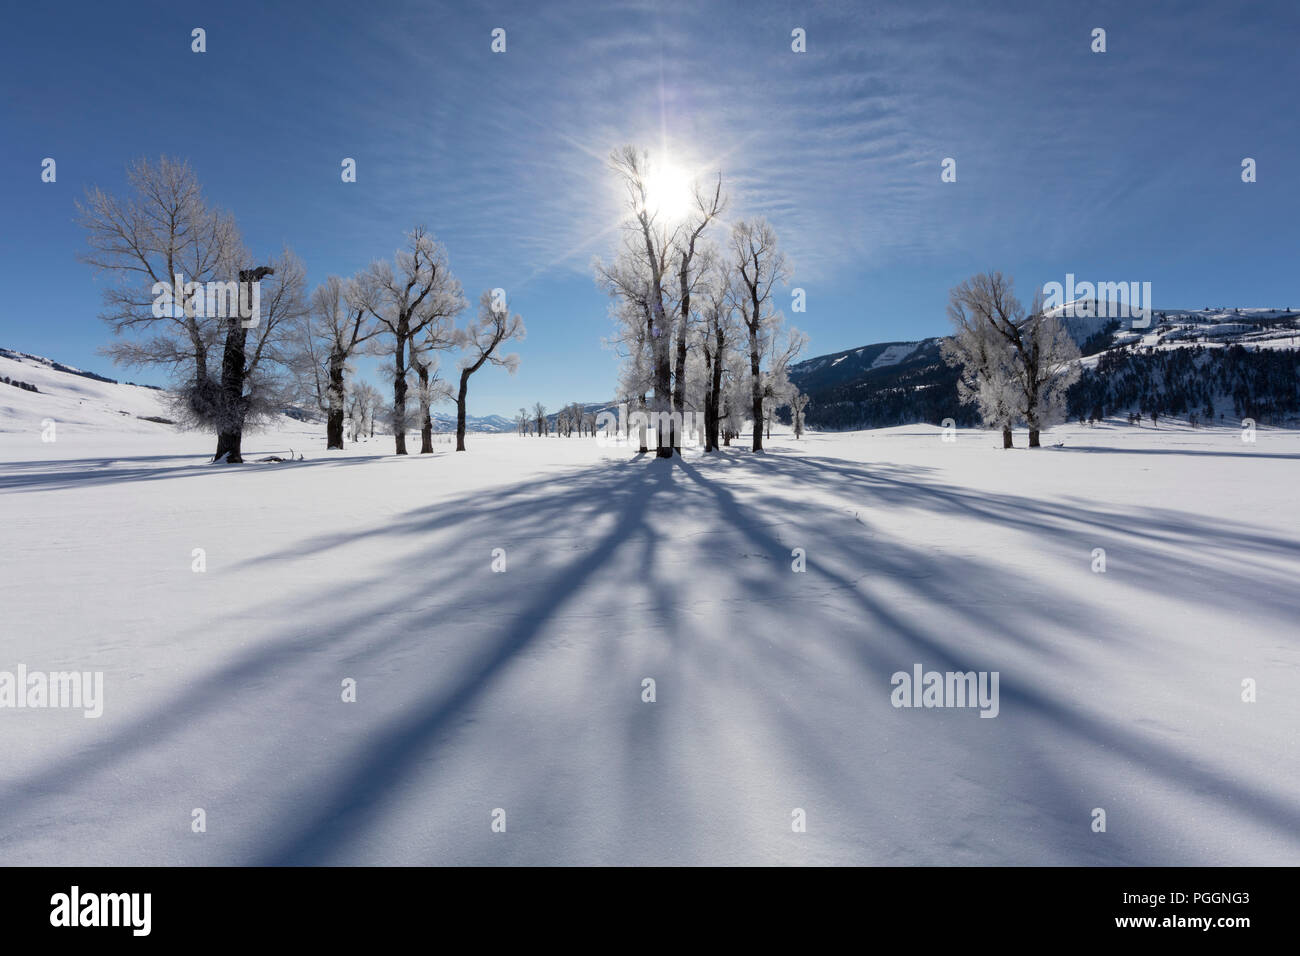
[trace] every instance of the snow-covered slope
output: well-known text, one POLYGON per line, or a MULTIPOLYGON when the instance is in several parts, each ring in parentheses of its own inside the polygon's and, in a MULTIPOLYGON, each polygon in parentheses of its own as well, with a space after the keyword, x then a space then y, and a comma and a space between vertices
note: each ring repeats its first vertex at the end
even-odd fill
MULTIPOLYGON (((172 415, 166 405, 164 393, 159 389, 120 382, 39 356, 0 348, 0 432, 40 432, 46 420, 56 421, 56 433, 67 428, 111 433, 132 432, 151 434, 175 430, 173 425, 146 420, 152 418, 170 419, 172 415), (6 383, 4 379, 35 386, 36 392, 6 383)), ((499 415, 481 416, 467 416, 467 427, 471 432, 512 432, 516 425, 510 420, 499 415)), ((454 432, 456 424, 455 410, 435 409, 433 415, 435 431, 454 432)), ((285 418, 272 426, 284 430, 293 430, 292 419, 285 418)), ((317 430, 323 436, 323 423, 317 430)))
POLYGON ((174 430, 169 425, 143 420, 150 417, 167 418, 169 414, 160 391, 152 388, 103 380, 45 358, 0 348, 0 377, 35 386, 35 392, 0 381, 0 432, 41 432, 45 420, 56 421, 56 433, 65 429, 154 434, 174 430))

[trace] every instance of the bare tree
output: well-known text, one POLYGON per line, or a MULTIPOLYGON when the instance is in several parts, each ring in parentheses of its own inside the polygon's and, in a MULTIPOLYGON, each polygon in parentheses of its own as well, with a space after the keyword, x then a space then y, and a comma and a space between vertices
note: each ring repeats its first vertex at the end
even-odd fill
POLYGON ((788 269, 784 255, 778 249, 775 231, 763 218, 738 221, 733 227, 731 241, 736 282, 734 300, 748 336, 751 386, 751 411, 753 423, 753 451, 763 451, 764 383, 761 371, 761 362, 767 338, 782 320, 781 314, 772 308, 774 286, 788 279, 788 269))
POLYGON ((297 348, 294 363, 300 393, 315 404, 327 417, 327 449, 342 449, 344 441, 345 396, 349 394, 346 380, 350 361, 380 330, 368 310, 374 299, 374 288, 369 272, 347 280, 331 275, 312 294, 309 308, 293 330, 297 348))
POLYGON ((354 424, 354 441, 359 437, 363 436, 374 437, 374 418, 383 408, 383 398, 380 392, 367 382, 356 382, 353 387, 353 393, 357 396, 360 422, 354 424))
POLYGON ((725 268, 719 263, 710 276, 703 295, 704 330, 701 343, 706 377, 704 401, 705 427, 705 452, 711 452, 719 449, 721 413, 724 379, 728 356, 734 348, 736 332, 735 317, 736 310, 730 286, 730 278, 725 268))
POLYGON ((464 310, 466 304, 459 281, 451 273, 444 248, 422 227, 417 227, 408 236, 407 247, 396 254, 395 264, 381 261, 370 267, 370 280, 374 285, 374 301, 367 307, 383 332, 391 337, 393 396, 392 413, 396 455, 407 455, 405 436, 407 425, 408 353, 411 343, 439 319, 451 319, 464 310))
POLYGON ((220 385, 213 405, 203 417, 219 434, 213 462, 242 463, 242 436, 246 427, 270 416, 280 409, 283 390, 274 375, 291 361, 285 345, 286 331, 305 313, 305 267, 287 247, 272 265, 240 270, 239 277, 240 286, 272 279, 259 293, 260 306, 255 325, 246 325, 237 315, 228 319, 220 385))
POLYGON ((504 367, 513 375, 517 370, 520 358, 516 352, 501 357, 496 351, 503 342, 511 340, 522 340, 526 334, 522 319, 518 314, 510 315, 508 303, 498 299, 492 290, 486 290, 480 297, 478 316, 460 332, 458 344, 464 353, 460 363, 460 377, 457 398, 457 451, 465 451, 466 411, 468 383, 471 376, 486 364, 504 367))
POLYGON ((141 158, 126 169, 130 195, 123 199, 92 186, 78 205, 78 223, 86 230, 89 249, 79 258, 114 281, 103 293, 104 309, 100 315, 116 336, 129 337, 104 349, 116 363, 131 366, 157 366, 166 369, 195 421, 209 421, 219 386, 209 372, 209 353, 221 341, 223 319, 185 287, 185 283, 234 282, 245 255, 236 224, 230 214, 209 206, 188 162, 164 156, 155 164, 141 158), (159 308, 160 296, 166 299, 165 307, 159 308), (182 287, 172 289, 179 276, 182 287))
POLYGON ((534 404, 533 414, 535 417, 536 435, 541 438, 547 434, 547 430, 546 407, 540 402, 534 404))
MULTIPOLYGON (((949 355, 971 355, 975 369, 975 393, 983 411, 987 402, 997 416, 1000 403, 1009 407, 1011 417, 1023 418, 1029 429, 1029 447, 1040 447, 1040 430, 1060 420, 1063 411, 1065 390, 1078 376, 1078 349, 1058 319, 1045 315, 1038 296, 1028 314, 1014 294, 1012 281, 998 272, 988 272, 968 278, 951 292, 950 315, 958 329, 955 345, 949 347, 949 355), (991 331, 990 359, 983 365, 984 380, 980 379, 979 339, 988 331, 965 332, 963 324, 975 327, 984 326, 991 331)), ((1010 417, 1003 427, 1004 447, 1010 447, 1010 417)))
POLYGON ((939 344, 946 363, 959 369, 958 396, 962 403, 976 406, 985 427, 1001 429, 1003 449, 1013 447, 1012 429, 1018 414, 1019 402, 1013 375, 1011 349, 987 317, 993 312, 987 300, 987 290, 967 280, 950 292, 948 315, 955 333, 939 344))
POLYGON ((792 327, 785 329, 784 339, 774 329, 768 337, 766 350, 767 368, 763 373, 764 411, 767 436, 770 439, 770 428, 777 409, 788 404, 797 393, 788 376, 789 365, 806 345, 808 336, 792 327))
MULTIPOLYGON (((710 271, 710 253, 701 243, 701 238, 708 225, 724 212, 727 200, 722 191, 722 179, 720 173, 710 189, 693 184, 693 211, 679 231, 675 245, 678 279, 678 317, 673 392, 673 411, 684 415, 687 383, 686 364, 689 328, 692 317, 692 295, 710 271), (696 257, 703 248, 704 255, 696 257)), ((671 447, 680 454, 681 438, 674 418, 669 425, 674 428, 671 447)))
POLYGON ((1017 329, 1016 355, 1021 361, 1016 365, 1017 379, 1024 397, 1024 417, 1029 430, 1029 447, 1040 447, 1040 431, 1065 420, 1066 392, 1081 374, 1078 347, 1058 318, 1044 314, 1040 297, 1036 296, 1029 316, 1017 329))
POLYGON ((797 392, 790 398, 790 404, 792 415, 792 425, 795 439, 801 438, 804 428, 805 410, 811 403, 810 397, 806 394, 797 392))
POLYGON ((611 156, 611 166, 624 183, 629 214, 625 236, 626 263, 635 263, 637 268, 630 270, 640 288, 637 295, 643 298, 648 329, 645 341, 650 353, 654 391, 653 404, 658 430, 657 457, 672 457, 673 450, 669 411, 671 402, 672 369, 670 348, 673 326, 665 301, 664 281, 669 267, 669 258, 679 230, 670 226, 658 212, 650 206, 646 183, 650 169, 648 155, 634 147, 626 145, 611 156))
POLYGON ((459 341, 459 334, 448 317, 440 316, 428 324, 423 337, 416 337, 411 340, 411 365, 417 376, 417 396, 421 437, 421 454, 431 454, 433 450, 431 408, 433 404, 453 399, 450 384, 438 377, 439 361, 436 352, 454 348, 459 341))

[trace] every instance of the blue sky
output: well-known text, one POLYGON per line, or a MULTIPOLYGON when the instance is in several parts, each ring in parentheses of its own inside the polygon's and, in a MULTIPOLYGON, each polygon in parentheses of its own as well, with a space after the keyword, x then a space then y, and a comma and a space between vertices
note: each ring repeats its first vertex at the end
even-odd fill
POLYGON ((511 414, 522 404, 602 400, 612 394, 617 360, 600 342, 611 330, 606 301, 591 279, 591 258, 616 251, 619 198, 604 162, 610 150, 628 141, 706 172, 720 169, 732 197, 731 217, 762 213, 776 226, 808 310, 788 318, 812 336, 807 355, 944 333, 947 289, 971 273, 993 267, 1014 275, 1022 293, 1051 280, 1151 281, 1155 307, 1300 306, 1300 131, 1296 111, 1300 4, 1280 3, 705 3, 220 3, 210 2, 26 4, 9 9, 0 43, 0 344, 138 381, 159 382, 156 371, 116 369, 96 352, 110 337, 97 315, 102 281, 75 258, 84 247, 73 204, 89 183, 121 192, 128 160, 169 154, 189 158, 213 202, 233 211, 252 250, 274 252, 287 242, 306 262, 312 284, 392 255, 409 228, 423 222, 442 240, 471 301, 485 288, 504 287, 529 328, 518 376, 485 370, 471 388, 471 414, 511 414), (191 28, 207 30, 207 53, 190 52, 191 28), (58 182, 41 183, 41 159, 57 159, 58 182), (358 182, 340 182, 342 158, 357 159, 358 182), (1092 28, 1106 29, 1107 53, 1090 52, 1092 28), (944 157, 957 160, 957 183, 939 181, 944 157), (1258 182, 1241 182, 1242 158, 1257 160, 1258 182), (491 53, 491 30, 506 29, 507 52, 491 53), (792 53, 790 31, 806 30, 807 53, 792 53))

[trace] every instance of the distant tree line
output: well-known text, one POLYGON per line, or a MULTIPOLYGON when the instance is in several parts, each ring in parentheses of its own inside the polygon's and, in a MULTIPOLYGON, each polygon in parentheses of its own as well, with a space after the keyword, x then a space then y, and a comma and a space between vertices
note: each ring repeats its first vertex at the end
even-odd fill
POLYGON ((0 383, 11 385, 31 392, 40 393, 36 385, 19 380, 12 379, 7 376, 0 376, 0 383))
POLYGON ((1221 349, 1197 345, 1171 349, 1122 348, 1103 353, 1094 368, 1086 369, 1067 392, 1068 413, 1072 419, 1095 420, 1135 411, 1146 417, 1158 416, 1193 417, 1204 422, 1230 415, 1235 419, 1250 417, 1262 423, 1276 423, 1300 415, 1300 352, 1292 349, 1248 349, 1236 343, 1221 349))

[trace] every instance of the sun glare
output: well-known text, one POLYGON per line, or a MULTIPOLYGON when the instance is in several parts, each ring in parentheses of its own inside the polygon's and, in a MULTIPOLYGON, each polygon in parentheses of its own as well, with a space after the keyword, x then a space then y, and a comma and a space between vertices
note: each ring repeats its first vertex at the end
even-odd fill
POLYGON ((693 205, 692 181, 689 175, 683 170, 671 164, 663 164, 655 168, 646 179, 646 204, 650 212, 670 222, 678 222, 686 218, 693 205))

